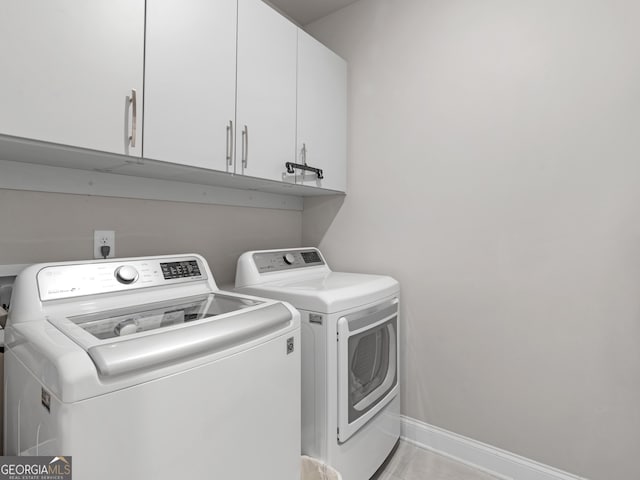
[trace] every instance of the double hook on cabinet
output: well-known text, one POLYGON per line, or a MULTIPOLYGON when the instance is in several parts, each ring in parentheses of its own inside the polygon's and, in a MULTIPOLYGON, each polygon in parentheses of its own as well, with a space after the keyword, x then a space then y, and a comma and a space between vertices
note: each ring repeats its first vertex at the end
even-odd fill
POLYGON ((324 178, 322 169, 314 167, 307 165, 306 160, 306 144, 303 144, 301 155, 303 162, 302 164, 291 162, 286 162, 285 165, 288 173, 291 174, 295 173, 295 169, 299 169, 305 171, 310 171, 316 174, 318 179, 322 179, 324 178))

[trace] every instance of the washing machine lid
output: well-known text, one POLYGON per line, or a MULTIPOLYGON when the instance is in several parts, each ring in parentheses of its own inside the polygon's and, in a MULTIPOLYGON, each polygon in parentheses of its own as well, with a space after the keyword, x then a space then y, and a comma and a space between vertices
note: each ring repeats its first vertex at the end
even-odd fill
POLYGON ((288 302, 298 309, 330 314, 378 301, 382 298, 399 294, 399 283, 390 276, 337 272, 330 271, 312 275, 284 278, 274 281, 237 289, 238 291, 288 302))
POLYGON ((282 303, 268 303, 254 299, 213 293, 206 295, 177 299, 130 307, 70 316, 50 316, 46 319, 86 351, 101 377, 118 375, 194 357, 218 352, 255 339, 285 327, 291 322, 292 314, 282 303))

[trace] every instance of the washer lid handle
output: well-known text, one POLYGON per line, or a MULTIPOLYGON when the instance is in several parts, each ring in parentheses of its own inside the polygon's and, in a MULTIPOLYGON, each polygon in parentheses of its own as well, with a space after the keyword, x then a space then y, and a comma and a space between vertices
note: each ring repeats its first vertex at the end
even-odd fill
POLYGON ((161 330, 154 334, 99 345, 88 348, 88 353, 101 376, 113 376, 151 368, 193 358, 213 355, 289 327, 293 319, 292 313, 281 302, 226 316, 217 316, 206 322, 185 326, 179 329, 161 330))

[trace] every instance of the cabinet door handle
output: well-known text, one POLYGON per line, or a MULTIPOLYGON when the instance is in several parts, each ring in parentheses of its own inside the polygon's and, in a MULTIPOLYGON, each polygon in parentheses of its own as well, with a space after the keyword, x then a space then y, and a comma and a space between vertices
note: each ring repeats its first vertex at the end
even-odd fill
POLYGON ((307 165, 306 156, 307 152, 306 143, 303 143, 302 152, 301 150, 302 163, 305 165, 307 165))
POLYGON ((137 93, 135 89, 131 89, 131 94, 129 100, 132 110, 132 124, 131 135, 129 138, 130 145, 133 149, 136 144, 137 117, 137 93))
POLYGON ((232 165, 233 147, 233 121, 230 120, 228 126, 226 127, 227 131, 227 138, 226 157, 227 163, 230 167, 232 165))
POLYGON ((243 129, 242 136, 242 163, 244 168, 246 168, 248 163, 248 128, 246 124, 243 129))

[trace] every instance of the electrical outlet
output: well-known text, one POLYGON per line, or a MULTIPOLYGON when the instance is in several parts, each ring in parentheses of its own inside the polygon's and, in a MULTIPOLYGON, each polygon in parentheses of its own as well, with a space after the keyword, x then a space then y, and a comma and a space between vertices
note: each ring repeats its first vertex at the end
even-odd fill
POLYGON ((104 257, 100 248, 104 246, 109 247, 109 252, 106 258, 111 258, 115 257, 115 231, 97 230, 94 233, 94 258, 99 259, 104 258, 104 257))

